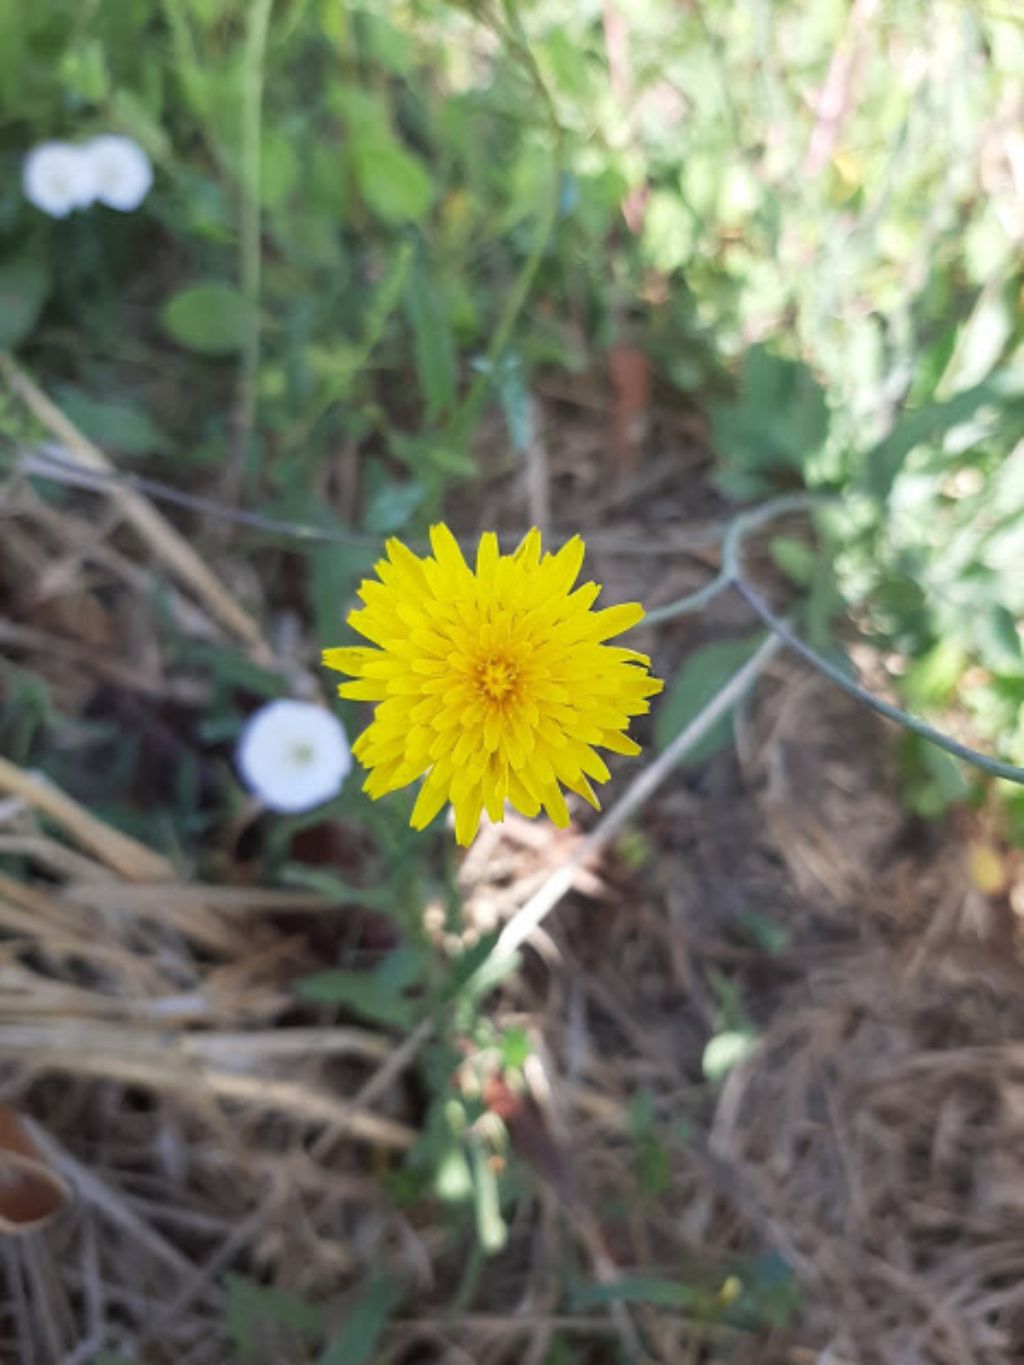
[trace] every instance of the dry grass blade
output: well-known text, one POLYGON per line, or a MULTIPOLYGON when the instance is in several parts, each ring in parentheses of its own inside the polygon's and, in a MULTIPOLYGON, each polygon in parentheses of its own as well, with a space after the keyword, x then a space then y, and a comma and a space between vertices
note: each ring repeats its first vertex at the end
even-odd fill
POLYGON ((44 778, 21 768, 0 756, 0 791, 19 798, 60 825, 73 840, 108 866, 132 882, 167 881, 174 879, 174 869, 168 861, 137 841, 99 820, 78 803, 44 778))
MULTIPOLYGON (((113 483, 110 494, 147 545, 195 594, 217 621, 248 646, 254 658, 264 664, 272 664, 273 656, 258 624, 240 605, 189 544, 142 495, 133 489, 113 483)), ((110 472, 111 466, 103 452, 80 431, 8 354, 0 353, 0 371, 11 389, 78 462, 90 469, 110 472)))
MULTIPOLYGON (((236 1101, 263 1111, 276 1111, 308 1123, 324 1125, 338 1132, 392 1151, 408 1149, 416 1139, 415 1130, 297 1081, 272 1079, 263 1074, 245 1075, 209 1064, 208 1056, 224 1046, 224 1039, 208 1042, 202 1034, 126 1034, 122 1028, 74 1018, 19 1025, 7 1024, 0 1034, 0 1054, 38 1074, 45 1073, 95 1077, 187 1097, 208 1096, 236 1101)), ((357 1051, 361 1043, 347 1030, 338 1035, 339 1050, 357 1051)), ((265 1044, 262 1052, 288 1055, 288 1049, 265 1044)), ((234 1061, 239 1059, 239 1040, 233 1039, 234 1061)), ((260 1053, 259 1045, 249 1049, 250 1058, 260 1053)), ((320 1038, 320 1053, 330 1050, 320 1038)))

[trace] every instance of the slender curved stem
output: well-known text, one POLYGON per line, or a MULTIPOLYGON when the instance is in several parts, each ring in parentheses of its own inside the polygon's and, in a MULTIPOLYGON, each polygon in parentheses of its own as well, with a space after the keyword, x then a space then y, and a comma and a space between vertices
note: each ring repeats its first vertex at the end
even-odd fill
POLYGON ((730 586, 743 598, 759 618, 793 652, 849 695, 888 719, 900 725, 954 756, 998 778, 1024 785, 1024 769, 987 756, 961 743, 910 714, 871 693, 803 641, 786 622, 777 616, 757 591, 740 576, 731 579, 730 586))
POLYGON ((722 543, 721 567, 719 573, 708 583, 694 592, 647 613, 644 619, 646 624, 656 624, 700 610, 729 588, 740 575, 742 550, 746 536, 769 521, 795 511, 804 511, 821 501, 806 493, 782 496, 738 515, 727 527, 722 543))
POLYGON ((645 623, 656 624, 700 609, 727 590, 732 589, 741 596, 765 625, 795 654, 849 695, 883 716, 965 762, 1000 779, 1024 785, 1024 769, 988 756, 956 740, 870 692, 804 642, 786 621, 777 616, 762 596, 744 578, 742 560, 745 539, 751 532, 777 517, 821 504, 822 500, 804 493, 777 498, 737 516, 729 525, 723 538, 720 571, 712 580, 697 591, 653 611, 646 616, 645 623))

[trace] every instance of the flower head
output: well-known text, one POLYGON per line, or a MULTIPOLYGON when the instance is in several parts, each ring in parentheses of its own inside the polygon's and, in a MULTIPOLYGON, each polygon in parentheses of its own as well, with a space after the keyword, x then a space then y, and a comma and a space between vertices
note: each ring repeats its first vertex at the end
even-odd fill
POLYGON ((88 207, 95 198, 94 164, 84 149, 65 142, 51 141, 40 144, 26 156, 23 167, 23 190, 26 198, 37 208, 52 217, 65 218, 73 209, 88 207))
POLYGON ((128 137, 112 134, 95 137, 81 149, 89 160, 93 174, 95 199, 113 209, 128 212, 138 208, 146 196, 152 184, 153 174, 150 161, 141 147, 128 137))
POLYGON ((266 704, 249 719, 238 744, 237 765, 245 784, 270 808, 279 812, 296 813, 312 809, 336 796, 352 766, 351 755, 344 728, 338 718, 323 708, 307 702, 283 699, 266 704))
POLYGON ((543 808, 560 828, 569 824, 563 786, 599 807, 589 779, 607 781, 610 773, 594 746, 624 754, 638 754, 639 746, 625 734, 631 717, 649 710, 647 698, 661 690, 662 682, 649 676, 648 656, 604 643, 642 620, 643 610, 637 603, 590 611, 601 588, 592 582, 571 590, 583 564, 584 544, 577 535, 556 554, 541 554, 541 533, 532 529, 512 554, 501 555, 494 532, 483 535, 471 570, 447 526, 431 527, 432 555, 421 559, 395 538, 387 543, 387 558, 376 565, 377 580, 365 580, 358 593, 365 606, 350 613, 348 623, 376 647, 329 648, 323 663, 358 680, 340 685, 340 696, 377 703, 373 721, 353 746, 353 754, 371 771, 363 787, 373 799, 424 777, 411 819, 413 828, 423 828, 449 800, 454 808, 458 843, 471 842, 483 809, 500 822, 506 801, 529 817, 543 808))

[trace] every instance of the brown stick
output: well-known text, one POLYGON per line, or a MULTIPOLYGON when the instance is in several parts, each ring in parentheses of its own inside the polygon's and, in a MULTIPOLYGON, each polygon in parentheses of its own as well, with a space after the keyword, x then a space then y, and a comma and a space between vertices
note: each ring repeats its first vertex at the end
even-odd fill
MULTIPOLYGON (((168 523, 147 499, 134 489, 118 484, 110 484, 109 494, 148 546, 207 607, 217 621, 245 643, 256 660, 265 665, 272 665, 273 657, 257 622, 246 612, 176 529, 168 523)), ((113 467, 103 452, 82 433, 9 354, 0 352, 0 371, 13 393, 19 397, 76 462, 88 469, 110 472, 113 467)))
POLYGON ((82 847, 95 855, 104 863, 128 879, 135 882, 174 881, 175 870, 168 861, 139 842, 99 820, 46 779, 19 767, 0 756, 0 791, 21 799, 38 811, 55 821, 82 847))

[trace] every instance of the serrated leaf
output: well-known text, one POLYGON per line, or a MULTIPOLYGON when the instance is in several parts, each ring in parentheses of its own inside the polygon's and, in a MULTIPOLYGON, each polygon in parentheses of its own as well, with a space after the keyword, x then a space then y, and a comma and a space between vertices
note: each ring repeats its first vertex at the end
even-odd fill
MULTIPOLYGON (((655 716, 654 730, 656 743, 664 750, 755 652, 763 639, 763 634, 738 639, 715 642, 696 649, 688 656, 655 716)), ((731 742, 733 731, 733 720, 727 715, 680 761, 685 765, 694 767, 731 742)))
POLYGON ((0 266, 0 349, 6 350, 14 348, 31 333, 45 302, 49 289, 49 275, 39 262, 29 259, 9 261, 0 266))
POLYGON ((165 305, 161 314, 163 325, 176 342, 192 350, 208 355, 226 355, 242 350, 256 320, 250 305, 235 287, 224 283, 210 282, 186 287, 173 296, 165 305))

